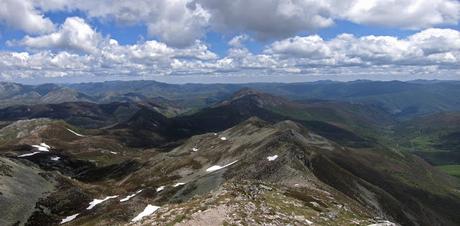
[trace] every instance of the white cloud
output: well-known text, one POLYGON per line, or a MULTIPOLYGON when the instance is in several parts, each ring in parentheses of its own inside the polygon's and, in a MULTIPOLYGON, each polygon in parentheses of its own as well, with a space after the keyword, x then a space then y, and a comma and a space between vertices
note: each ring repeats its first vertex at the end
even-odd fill
POLYGON ((317 58, 323 58, 331 54, 331 51, 329 47, 320 36, 316 35, 301 37, 298 36, 291 38, 279 41, 273 43, 268 51, 266 52, 273 53, 285 54, 302 57, 317 58))
POLYGON ((3 23, 10 27, 17 29, 22 30, 29 33, 39 34, 49 32, 53 30, 54 28, 52 21, 47 18, 44 18, 43 13, 38 10, 34 7, 30 1, 24 0, 2 0, 0 3, 0 24, 3 23))
POLYGON ((276 38, 292 36, 300 32, 311 31, 331 26, 338 19, 346 20, 361 24, 377 25, 391 27, 411 29, 421 29, 443 24, 458 24, 460 17, 460 2, 456 0, 359 0, 344 1, 340 0, 249 0, 245 1, 223 0, 219 1, 211 0, 194 0, 194 4, 199 4, 211 14, 210 23, 213 28, 225 32, 236 33, 240 32, 252 34, 257 38, 276 38))
POLYGON ((394 76, 413 75, 431 75, 442 76, 447 74, 453 76, 460 76, 460 31, 448 29, 426 29, 404 39, 388 36, 370 36, 356 37, 350 34, 342 34, 330 40, 325 40, 316 35, 306 36, 297 36, 274 42, 266 47, 262 53, 257 54, 253 53, 240 44, 229 49, 227 56, 221 57, 210 51, 204 43, 198 41, 186 48, 176 48, 159 41, 151 40, 131 45, 121 45, 114 39, 101 39, 96 50, 83 52, 53 51, 44 50, 32 53, 24 52, 0 52, 0 77, 4 79, 38 77, 55 77, 88 75, 95 76, 124 76, 143 77, 163 75, 281 75, 302 74, 312 76, 316 76, 320 79, 329 76, 356 76, 353 78, 368 77, 377 74, 390 78, 394 76))
POLYGON ((431 54, 452 51, 456 51, 460 50, 460 32, 456 30, 450 29, 439 29, 431 28, 420 32, 413 35, 409 37, 410 42, 414 43, 418 46, 423 50, 425 54, 431 54))
POLYGON ((58 8, 68 10, 79 10, 85 12, 88 17, 95 18, 110 22, 115 22, 122 25, 141 24, 146 25, 148 33, 149 34, 158 38, 169 45, 177 47, 184 47, 192 44, 203 36, 210 16, 207 11, 203 10, 200 6, 193 7, 189 7, 188 0, 132 0, 128 1, 124 0, 102 0, 98 1, 88 0, 56 0, 55 4, 41 0, 43 1, 39 5, 44 5, 43 2, 49 3, 44 8, 49 10, 58 8))
POLYGON ((139 24, 145 25, 148 33, 166 44, 176 47, 185 47, 194 44, 196 40, 202 38, 206 32, 210 30, 233 34, 247 34, 256 39, 270 40, 289 37, 297 35, 301 32, 309 32, 333 25, 336 20, 346 20, 361 24, 375 25, 409 29, 423 29, 435 26, 457 24, 460 20, 460 2, 456 0, 354 0, 347 1, 337 0, 232 0, 129 0, 19 0, 2 0, 0 4, 0 22, 15 28, 31 33, 50 33, 53 29, 53 24, 49 19, 44 17, 44 12, 57 11, 80 11, 90 18, 95 18, 108 23, 114 22, 122 25, 139 24))
POLYGON ((59 28, 59 30, 53 33, 45 35, 34 37, 27 36, 15 43, 22 45, 33 48, 52 49, 58 48, 59 49, 75 50, 87 52, 96 52, 98 44, 102 41, 101 35, 92 29, 82 18, 76 17, 68 17, 65 21, 59 28))
POLYGON ((460 32, 455 30, 447 29, 427 29, 408 37, 404 39, 400 39, 390 36, 372 36, 356 37, 350 34, 342 34, 331 40, 327 41, 316 35, 300 37, 298 36, 274 42, 265 51, 265 52, 279 57, 283 59, 289 59, 296 62, 293 64, 312 65, 343 66, 350 65, 359 65, 365 67, 379 65, 423 65, 450 64, 453 66, 460 63, 460 32))
POLYGON ((344 19, 358 23, 414 29, 444 24, 457 24, 460 18, 460 2, 450 0, 435 0, 431 1, 409 0, 396 1, 362 0, 343 1, 333 0, 251 0, 245 1, 215 0, 102 0, 98 1, 82 0, 27 0, 19 1, 5 0, 0 2, 0 23, 35 34, 10 43, 26 46, 29 52, 0 52, 0 78, 55 77, 89 75, 101 76, 120 75, 133 76, 205 74, 218 75, 224 74, 241 75, 253 74, 274 75, 293 74, 326 75, 353 74, 363 76, 376 73, 392 75, 399 74, 452 73, 457 75, 460 68, 460 32, 452 29, 428 28, 406 38, 387 36, 369 36, 357 37, 351 34, 343 34, 326 41, 318 35, 295 36, 300 32, 311 31, 329 26, 339 19, 344 19), (97 19, 104 23, 133 24, 144 24, 148 32, 158 40, 141 41, 131 45, 120 45, 117 40, 104 37, 81 18, 69 17, 56 29, 52 22, 44 16, 44 12, 80 10, 90 19, 97 19), (228 43, 230 47, 226 56, 219 56, 211 51, 201 38, 209 30, 235 35, 228 43), (268 45, 261 53, 254 53, 245 48, 244 42, 253 38, 278 40, 268 45))
POLYGON ((460 19, 460 2, 456 0, 354 0, 350 2, 346 1, 337 4, 334 13, 340 17, 354 22, 360 24, 365 24, 389 26, 394 27, 414 29, 427 28, 435 25, 448 24, 457 24, 460 19))
POLYGON ((228 43, 229 46, 238 48, 243 46, 243 42, 247 41, 248 39, 249 41, 249 36, 244 34, 243 35, 239 35, 232 38, 228 43))
POLYGON ((226 0, 217 1, 211 0, 195 0, 194 4, 201 6, 210 13, 210 22, 212 27, 217 30, 230 33, 239 32, 254 34, 255 37, 261 39, 287 37, 301 31, 310 31, 332 25, 333 21, 330 14, 329 4, 325 1, 304 0, 300 1, 294 0, 271 0, 267 1, 255 0, 242 1, 226 0))

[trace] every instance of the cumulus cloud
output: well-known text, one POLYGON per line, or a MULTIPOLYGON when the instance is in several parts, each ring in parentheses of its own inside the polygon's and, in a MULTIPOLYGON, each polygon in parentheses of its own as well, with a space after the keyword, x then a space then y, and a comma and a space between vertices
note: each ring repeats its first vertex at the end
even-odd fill
POLYGON ((310 65, 325 65, 334 66, 357 65, 363 66, 388 65, 425 65, 450 64, 453 66, 460 63, 460 32, 452 29, 432 29, 424 30, 404 39, 400 39, 390 36, 372 36, 356 37, 350 34, 342 34, 331 40, 327 41, 316 35, 300 37, 298 36, 274 42, 264 52, 286 59, 293 59, 297 64, 310 65))
POLYGON ((331 13, 329 4, 325 1, 301 0, 271 0, 267 1, 253 0, 244 1, 224 0, 219 1, 209 0, 195 0, 193 4, 201 5, 205 9, 209 11, 211 18, 211 25, 217 30, 225 32, 241 32, 254 34, 256 38, 263 39, 284 37, 288 37, 301 31, 312 30, 329 26, 333 24, 333 20, 330 13, 331 13))
POLYGON ((17 29, 22 30, 29 33, 39 34, 49 32, 53 30, 54 28, 52 21, 44 17, 42 12, 36 9, 32 3, 32 2, 26 0, 22 1, 14 0, 2 0, 0 3, 0 24, 3 23, 10 27, 17 29))
POLYGON ((122 0, 102 0, 98 1, 88 0, 56 0, 57 3, 53 4, 48 3, 44 8, 49 10, 59 8, 69 10, 79 10, 85 12, 88 17, 101 19, 106 21, 115 22, 123 25, 140 24, 146 25, 148 34, 157 37, 162 41, 176 47, 184 47, 192 44, 203 36, 210 16, 201 6, 192 6, 188 5, 189 0, 132 0, 128 1, 122 0))
POLYGON ((61 49, 74 50, 86 52, 95 52, 97 49, 97 47, 102 40, 101 35, 91 28, 82 18, 76 17, 68 17, 65 21, 59 28, 56 32, 50 34, 39 36, 33 37, 27 36, 21 40, 13 43, 18 44, 25 46, 34 48, 53 49, 61 49))
POLYGON ((327 0, 219 0, 134 0, 130 1, 118 0, 27 0, 19 1, 5 0, 0 2, 0 22, 32 34, 10 43, 26 47, 27 52, 0 51, 0 78, 24 77, 54 77, 88 75, 101 76, 120 75, 133 76, 209 74, 215 75, 228 74, 236 75, 247 74, 282 75, 287 74, 328 75, 348 74, 365 75, 378 73, 391 74, 458 73, 460 66, 460 32, 452 29, 428 28, 435 25, 456 24, 460 19, 460 2, 452 0, 421 1, 417 0, 353 0, 349 1, 327 0), (129 45, 120 45, 117 40, 104 37, 81 17, 69 17, 57 28, 43 13, 53 11, 75 11, 83 12, 85 18, 126 25, 143 24, 153 39, 129 45), (342 34, 327 41, 317 35, 298 35, 333 25, 335 20, 348 20, 356 23, 422 30, 405 38, 386 36, 370 36, 357 37, 351 34, 342 34), (199 40, 209 31, 218 31, 235 36, 228 42, 229 49, 227 55, 220 56, 210 51, 206 43, 199 40), (260 53, 253 53, 245 47, 244 42, 253 39, 272 40, 260 53))
POLYGON ((239 48, 237 47, 241 47, 243 46, 243 42, 247 41, 248 39, 249 41, 249 36, 244 34, 243 35, 239 35, 232 38, 228 43, 229 46, 239 48))
POLYGON ((210 25, 218 30, 226 32, 245 32, 251 34, 260 39, 287 37, 306 31, 312 31, 330 26, 338 19, 347 20, 356 23, 411 29, 420 29, 442 24, 457 24, 460 19, 460 2, 455 0, 434 0, 430 1, 410 0, 353 0, 349 1, 333 0, 250 0, 245 1, 225 0, 218 1, 210 0, 194 0, 194 4, 199 4, 211 14, 210 25))
POLYGON ((216 54, 210 51, 206 45, 199 41, 185 48, 176 48, 159 41, 151 40, 130 45, 120 45, 117 40, 102 37, 80 18, 74 17, 66 20, 59 30, 51 34, 35 37, 27 37, 17 42, 35 50, 30 52, 0 52, 0 77, 4 79, 52 77, 77 76, 85 75, 90 76, 147 76, 181 74, 203 73, 210 64, 218 58, 216 54))
POLYGON ((235 38, 234 42, 227 55, 221 57, 209 50, 205 44, 199 41, 186 48, 176 48, 159 41, 151 40, 131 45, 120 45, 116 40, 110 39, 101 41, 95 51, 84 52, 54 51, 43 50, 34 53, 20 52, 0 52, 0 76, 4 79, 19 77, 53 77, 86 75, 101 76, 112 76, 117 75, 134 76, 177 75, 285 75, 296 74, 326 76, 347 76, 368 77, 375 74, 380 74, 388 77, 414 74, 419 75, 440 75, 444 74, 459 75, 460 63, 460 32, 452 29, 425 29, 406 38, 400 38, 389 36, 367 36, 359 37, 349 34, 342 34, 330 40, 325 40, 316 35, 304 36, 297 36, 273 42, 264 49, 262 53, 254 54, 242 45, 238 44, 240 37, 235 38))
POLYGON ((432 0, 428 1, 414 0, 352 0, 348 1, 336 0, 197 0, 101 0, 97 1, 89 0, 2 0, 0 4, 0 21, 12 27, 20 29, 30 33, 47 33, 53 31, 53 24, 49 19, 44 17, 44 12, 57 11, 73 11, 77 10, 84 13, 86 17, 94 18, 104 21, 127 25, 136 24, 145 24, 148 33, 171 46, 182 47, 193 45, 196 40, 202 38, 205 33, 210 30, 234 34, 248 34, 252 37, 261 40, 270 40, 290 37, 303 32, 313 31, 333 25, 336 20, 346 20, 359 24, 365 24, 410 29, 423 29, 439 25, 446 25, 458 24, 460 17, 460 2, 456 0, 432 0))
POLYGON ((460 2, 456 0, 431 0, 427 1, 413 0, 352 0, 348 4, 346 0, 336 4, 335 13, 340 17, 354 22, 360 24, 366 24, 387 26, 414 29, 427 28, 435 25, 448 24, 457 24, 460 19, 460 2))

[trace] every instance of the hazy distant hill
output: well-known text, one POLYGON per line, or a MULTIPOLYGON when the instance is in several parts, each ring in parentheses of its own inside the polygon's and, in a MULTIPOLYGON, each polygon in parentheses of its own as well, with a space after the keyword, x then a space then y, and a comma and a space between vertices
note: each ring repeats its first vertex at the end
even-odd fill
POLYGON ((107 92, 117 92, 122 93, 137 92, 147 96, 161 96, 172 99, 185 99, 202 98, 209 103, 215 100, 223 99, 240 89, 246 87, 252 88, 264 92, 293 99, 319 99, 348 101, 358 103, 369 103, 383 107, 391 113, 403 118, 443 111, 453 111, 460 110, 460 99, 455 97, 460 96, 460 83, 451 81, 447 82, 437 81, 415 81, 411 82, 391 81, 386 82, 364 81, 342 82, 333 82, 329 81, 306 83, 263 83, 241 84, 193 84, 177 85, 161 83, 153 81, 134 81, 126 82, 118 81, 99 83, 87 83, 70 85, 69 87, 90 95, 100 95, 107 92))
POLYGON ((395 136, 400 144, 407 149, 416 153, 434 165, 456 165, 457 171, 455 175, 460 176, 460 112, 444 112, 421 117, 418 117, 400 124, 395 129, 395 136))
POLYGON ((364 103, 378 106, 399 118, 409 118, 414 116, 446 111, 460 111, 460 86, 460 82, 426 81, 418 81, 406 82, 396 81, 380 82, 363 80, 350 82, 336 82, 328 81, 305 83, 261 83, 239 84, 186 84, 182 85, 161 83, 154 81, 116 81, 93 83, 85 83, 61 85, 46 84, 37 86, 33 86, 10 83, 0 83, 0 107, 20 104, 59 103, 73 101, 86 101, 100 103, 107 103, 115 101, 141 101, 151 98, 161 97, 181 103, 182 107, 192 109, 201 108, 228 98, 235 92, 246 87, 275 95, 297 100, 315 99, 344 101, 352 103, 364 103))
POLYGON ((47 84, 35 86, 12 83, 0 82, 0 107, 10 106, 15 105, 21 105, 28 104, 28 105, 44 103, 45 104, 58 103, 78 101, 86 101, 91 102, 95 100, 89 96, 72 89, 53 84, 47 84))

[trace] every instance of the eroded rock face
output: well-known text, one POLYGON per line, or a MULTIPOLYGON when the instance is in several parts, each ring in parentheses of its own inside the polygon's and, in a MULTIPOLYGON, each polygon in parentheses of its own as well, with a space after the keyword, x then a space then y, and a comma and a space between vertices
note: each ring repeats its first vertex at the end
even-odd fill
POLYGON ((135 225, 168 225, 174 223, 178 225, 278 225, 290 224, 295 225, 326 224, 332 222, 342 225, 355 223, 368 224, 375 222, 368 214, 368 210, 355 203, 343 205, 338 203, 343 197, 337 194, 332 194, 318 190, 313 190, 306 187, 299 187, 295 188, 260 182, 243 180, 244 181, 228 181, 210 194, 197 197, 180 204, 168 204, 163 206, 153 216, 135 225))
POLYGON ((0 203, 3 208, 0 208, 0 225, 12 225, 16 223, 23 224, 27 221, 32 214, 35 208, 35 204, 41 199, 46 197, 51 192, 56 189, 56 182, 52 176, 33 165, 27 162, 0 157, 0 203))

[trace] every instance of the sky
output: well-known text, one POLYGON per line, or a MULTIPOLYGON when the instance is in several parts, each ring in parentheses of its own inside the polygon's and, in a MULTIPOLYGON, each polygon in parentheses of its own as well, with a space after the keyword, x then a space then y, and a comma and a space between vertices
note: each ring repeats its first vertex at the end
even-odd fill
POLYGON ((436 79, 443 80, 460 80, 460 0, 222 0, 0 0, 0 80, 25 83, 66 82, 86 82, 91 81, 152 79, 170 83, 257 82, 292 82, 326 80, 346 81, 359 79, 386 80, 436 79))

